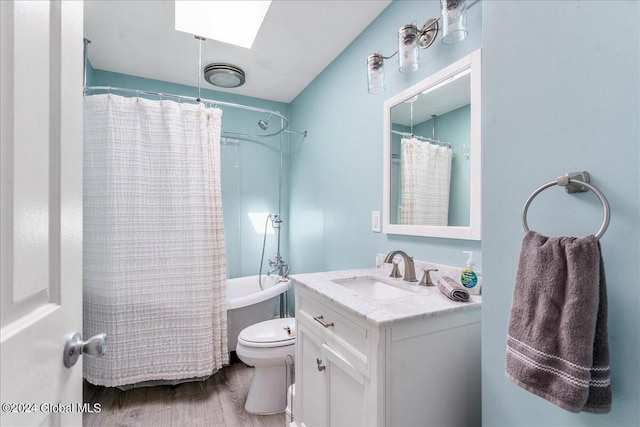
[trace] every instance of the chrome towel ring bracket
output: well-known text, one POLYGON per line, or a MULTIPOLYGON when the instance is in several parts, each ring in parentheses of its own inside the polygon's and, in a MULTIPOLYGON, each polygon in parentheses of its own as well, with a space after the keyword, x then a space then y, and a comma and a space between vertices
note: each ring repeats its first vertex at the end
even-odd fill
POLYGON ((603 193, 597 188, 590 184, 589 172, 583 171, 579 172, 569 173, 560 177, 555 181, 550 182, 543 185, 536 190, 530 195, 525 204, 522 213, 522 223, 525 233, 529 231, 526 217, 529 206, 533 199, 541 192, 546 189, 555 185, 564 186, 568 193, 577 193, 586 192, 590 190, 596 194, 600 200, 603 206, 604 220, 599 230, 595 235, 596 239, 600 239, 608 227, 610 218, 610 208, 607 200, 603 193))

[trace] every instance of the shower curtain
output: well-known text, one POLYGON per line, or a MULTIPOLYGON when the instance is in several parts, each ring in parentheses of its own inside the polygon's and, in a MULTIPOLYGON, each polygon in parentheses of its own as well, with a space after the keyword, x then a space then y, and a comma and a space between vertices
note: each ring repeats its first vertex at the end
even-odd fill
POLYGON ((227 337, 225 252, 220 181, 220 142, 221 110, 198 105, 107 95, 85 96, 84 117, 84 338, 103 332, 107 334, 108 346, 103 359, 84 358, 84 376, 92 384, 108 386, 121 386, 153 381, 171 381, 209 376, 228 362, 227 337))
POLYGON ((401 202, 400 223, 407 225, 420 225, 443 226, 448 225, 449 198, 452 157, 453 155, 450 148, 413 139, 401 139, 401 202))

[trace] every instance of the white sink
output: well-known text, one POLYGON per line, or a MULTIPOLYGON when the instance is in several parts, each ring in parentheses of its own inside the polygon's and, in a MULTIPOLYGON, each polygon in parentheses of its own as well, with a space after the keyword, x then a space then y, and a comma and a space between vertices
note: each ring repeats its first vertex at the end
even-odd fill
POLYGON ((368 276, 360 277, 338 279, 334 279, 333 282, 354 291, 363 296, 378 300, 384 300, 415 295, 418 291, 403 286, 388 282, 378 277, 368 276))

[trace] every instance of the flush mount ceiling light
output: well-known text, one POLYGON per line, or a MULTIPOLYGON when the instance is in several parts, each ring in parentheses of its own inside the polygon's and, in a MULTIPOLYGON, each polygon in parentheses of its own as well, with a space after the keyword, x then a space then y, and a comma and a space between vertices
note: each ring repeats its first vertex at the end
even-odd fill
POLYGON ((225 1, 221 0, 213 1, 201 1, 175 0, 175 29, 184 32, 198 36, 250 49, 262 24, 272 1, 225 1))
POLYGON ((206 81, 215 86, 226 88, 233 88, 241 86, 245 83, 245 72, 240 68, 231 64, 219 63, 213 63, 208 65, 204 69, 204 77, 206 81))
MULTIPOLYGON (((379 52, 369 55, 367 62, 368 90, 369 94, 382 93, 385 89, 384 60, 390 59, 399 53, 398 63, 400 73, 407 73, 415 71, 419 68, 419 48, 424 49, 431 46, 437 35, 439 28, 438 20, 442 22, 442 44, 453 44, 463 41, 467 35, 466 20, 467 0, 441 0, 441 17, 428 19, 419 30, 415 21, 400 28, 398 32, 398 50, 388 57, 379 52)), ((476 4, 475 0, 470 6, 476 4)))

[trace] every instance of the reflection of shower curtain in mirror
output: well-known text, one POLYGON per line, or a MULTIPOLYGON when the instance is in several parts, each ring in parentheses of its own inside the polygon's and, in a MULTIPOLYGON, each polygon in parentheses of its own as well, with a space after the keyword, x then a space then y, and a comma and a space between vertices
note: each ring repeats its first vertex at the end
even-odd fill
POLYGON ((84 377, 94 385, 119 386, 151 381, 170 381, 209 376, 228 362, 227 338, 225 249, 220 184, 220 144, 221 110, 198 105, 106 95, 85 96, 84 123, 84 337, 104 332, 108 337, 108 347, 102 359, 84 358, 84 377))
POLYGON ((449 196, 452 158, 452 152, 450 148, 424 142, 414 139, 401 139, 401 204, 400 223, 407 225, 419 225, 446 226, 448 222, 449 196))

